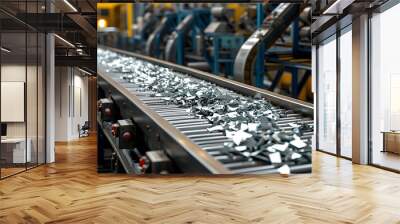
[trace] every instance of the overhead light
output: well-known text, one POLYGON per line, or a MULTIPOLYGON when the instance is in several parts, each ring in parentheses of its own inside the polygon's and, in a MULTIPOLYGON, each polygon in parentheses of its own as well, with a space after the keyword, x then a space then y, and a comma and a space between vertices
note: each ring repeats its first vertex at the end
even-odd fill
POLYGON ((56 37, 68 45, 73 48, 75 48, 75 45, 65 39, 60 36, 56 34, 54 34, 55 36, 56 37))
POLYGON ((89 72, 78 67, 78 71, 79 70, 84 73, 89 75, 90 76, 93 74, 89 72))
POLYGON ((103 28, 107 27, 107 21, 104 19, 99 19, 97 22, 98 28, 103 28))
POLYGON ((2 47, 0 48, 2 52, 3 51, 7 53, 10 53, 12 51, 6 48, 2 47))
POLYGON ((67 4, 73 11, 78 12, 78 11, 68 0, 64 0, 65 4, 67 4))
POLYGON ((77 47, 76 51, 78 55, 84 55, 85 54, 83 50, 84 49, 78 48, 77 47))

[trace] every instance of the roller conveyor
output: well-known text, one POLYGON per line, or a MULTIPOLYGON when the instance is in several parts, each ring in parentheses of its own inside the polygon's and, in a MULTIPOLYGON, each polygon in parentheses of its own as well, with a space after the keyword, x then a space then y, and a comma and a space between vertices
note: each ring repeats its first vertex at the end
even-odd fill
MULTIPOLYGON (((179 168, 180 172, 189 173, 237 174, 250 173, 271 173, 278 172, 278 169, 284 165, 288 165, 292 173, 302 173, 311 171, 311 160, 306 162, 292 161, 281 163, 273 162, 266 152, 250 152, 246 154, 232 148, 226 147, 226 145, 234 145, 233 140, 222 131, 218 132, 209 132, 213 125, 207 118, 202 117, 187 108, 172 103, 161 96, 157 96, 156 92, 146 89, 139 83, 133 83, 126 79, 121 78, 126 73, 111 71, 102 65, 98 65, 99 81, 99 88, 120 107, 121 117, 132 119, 143 132, 146 140, 145 144, 148 150, 163 150, 179 168)), ((246 96, 254 96, 258 93, 273 104, 270 111, 286 115, 278 118, 275 122, 281 133, 289 133, 293 130, 292 123, 299 123, 312 126, 312 106, 308 104, 282 96, 209 74, 156 59, 119 50, 107 48, 124 56, 129 56, 165 67, 190 76, 195 79, 204 80, 216 84, 221 88, 229 89, 246 96)), ((299 139, 308 143, 307 151, 314 131, 303 132, 299 139)), ((306 149, 299 149, 299 153, 304 151, 306 149)), ((291 156, 294 152, 285 155, 291 156)))

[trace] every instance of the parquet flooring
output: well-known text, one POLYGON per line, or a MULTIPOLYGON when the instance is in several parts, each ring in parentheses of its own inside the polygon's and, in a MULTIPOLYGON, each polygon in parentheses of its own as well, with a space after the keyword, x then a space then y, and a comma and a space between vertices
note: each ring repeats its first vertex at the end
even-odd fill
POLYGON ((305 223, 400 223, 400 175, 368 166, 353 165, 348 161, 318 152, 314 152, 313 173, 308 175, 295 175, 285 178, 278 175, 255 176, 181 177, 131 177, 115 174, 96 174, 96 149, 95 138, 91 137, 67 144, 57 144, 56 163, 40 167, 0 181, 0 223, 174 223, 305 223))
POLYGON ((6 177, 20 172, 25 171, 25 167, 20 167, 16 168, 12 167, 11 168, 7 167, 8 168, 1 168, 1 173, 2 177, 6 177))

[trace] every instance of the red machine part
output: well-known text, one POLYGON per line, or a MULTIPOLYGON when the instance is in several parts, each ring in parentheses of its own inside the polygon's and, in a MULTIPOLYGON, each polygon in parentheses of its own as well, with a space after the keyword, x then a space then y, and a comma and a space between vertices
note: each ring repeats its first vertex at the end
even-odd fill
POLYGON ((112 116, 112 112, 111 108, 105 108, 104 111, 105 115, 108 116, 112 116))
POLYGON ((141 168, 141 172, 143 173, 147 172, 146 171, 150 165, 150 161, 149 160, 146 156, 142 156, 139 160, 139 167, 141 168))
POLYGON ((130 131, 126 131, 122 133, 120 137, 123 139, 121 140, 128 141, 132 141, 134 137, 133 133, 130 131))
POLYGON ((119 124, 115 123, 113 124, 112 125, 111 130, 112 134, 114 137, 118 137, 118 132, 119 124))

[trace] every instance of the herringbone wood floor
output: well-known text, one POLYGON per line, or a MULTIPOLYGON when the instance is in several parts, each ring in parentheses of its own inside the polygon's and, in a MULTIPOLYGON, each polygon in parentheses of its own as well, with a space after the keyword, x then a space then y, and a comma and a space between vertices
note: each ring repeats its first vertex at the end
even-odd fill
POLYGON ((67 144, 57 144, 57 163, 43 166, 19 175, 0 181, 0 223, 174 223, 344 223, 400 223, 400 175, 371 167, 354 165, 348 161, 318 152, 314 153, 313 173, 309 175, 296 175, 286 178, 275 175, 271 176, 211 177, 129 177, 125 175, 103 174, 96 174, 96 149, 94 137, 67 144))

